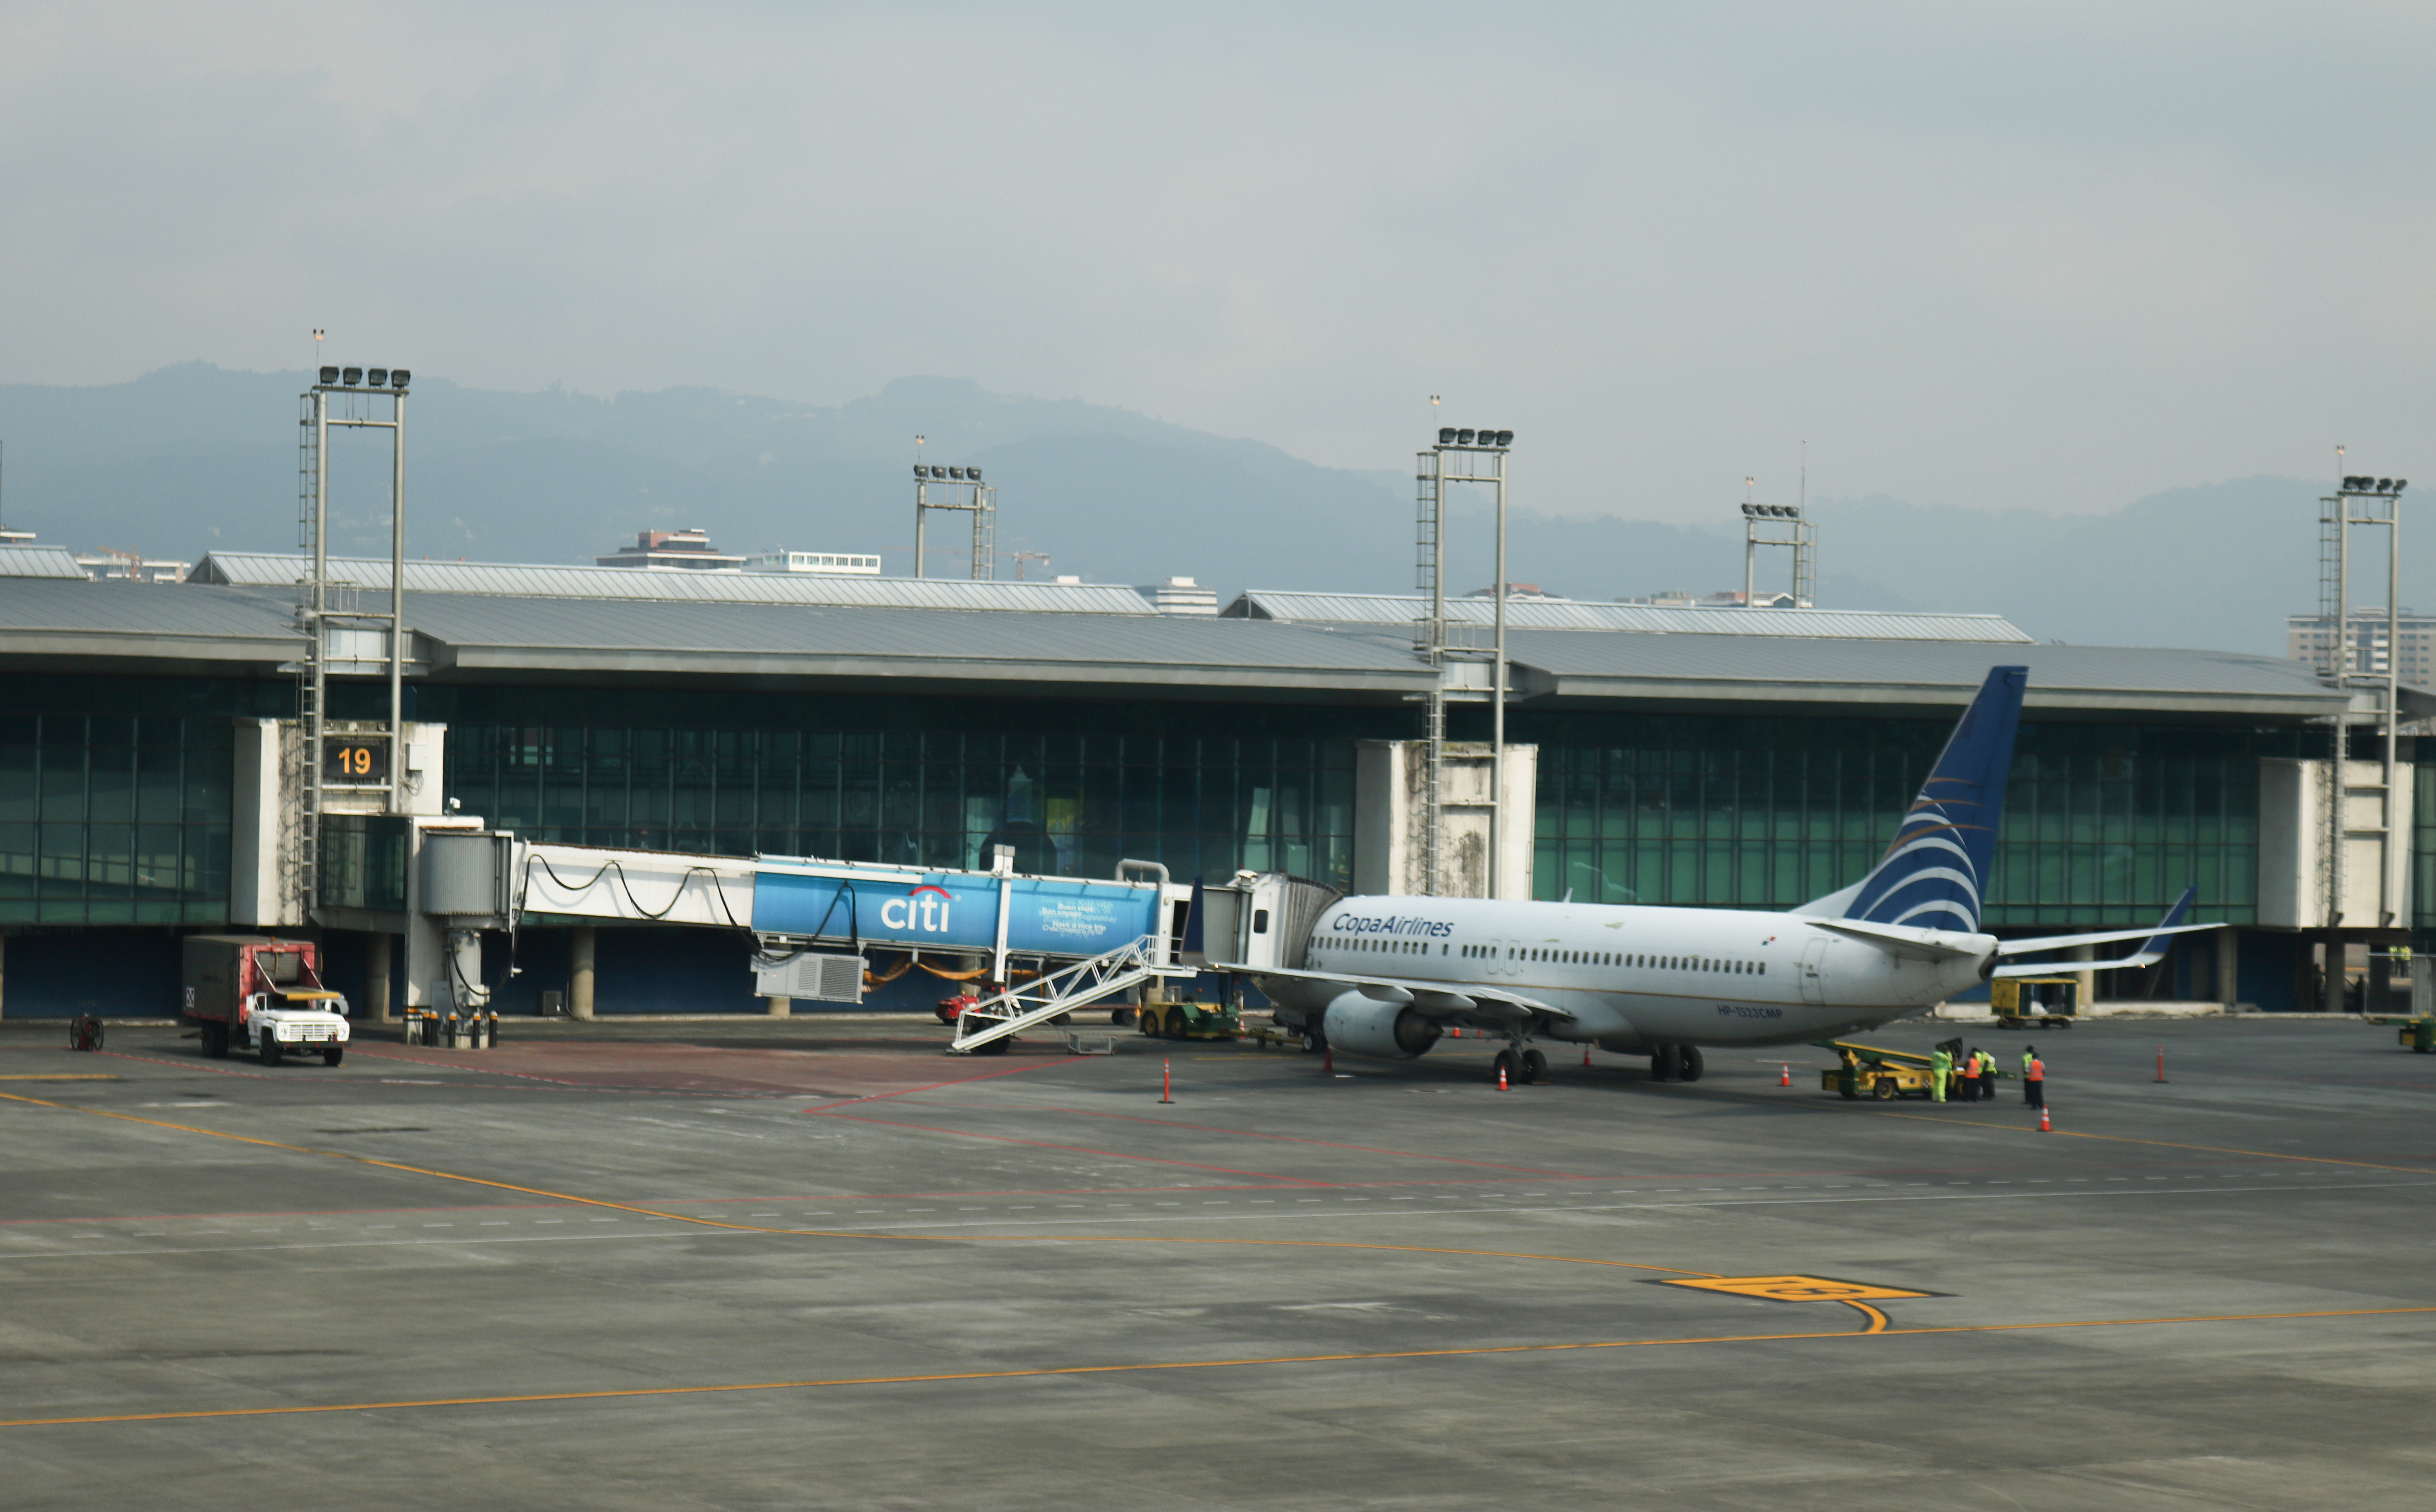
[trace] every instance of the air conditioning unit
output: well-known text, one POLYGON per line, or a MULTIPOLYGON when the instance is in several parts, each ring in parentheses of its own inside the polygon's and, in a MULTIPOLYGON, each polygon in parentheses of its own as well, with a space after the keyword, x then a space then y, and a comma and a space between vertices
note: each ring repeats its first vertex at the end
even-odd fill
POLYGON ((775 952, 757 954, 754 965, 757 995, 822 1001, 861 1003, 867 963, 861 955, 803 952, 784 956, 775 952))

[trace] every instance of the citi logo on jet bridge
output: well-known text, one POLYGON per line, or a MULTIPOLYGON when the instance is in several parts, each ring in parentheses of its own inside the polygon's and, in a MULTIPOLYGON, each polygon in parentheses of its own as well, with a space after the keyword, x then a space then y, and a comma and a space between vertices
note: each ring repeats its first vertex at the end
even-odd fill
POLYGON ((1393 915, 1383 916, 1339 915, 1331 925, 1331 930, 1348 933, 1370 934, 1386 934, 1403 937, 1445 937, 1454 932, 1451 922, 1393 915))
POLYGON ((986 949, 997 945, 1001 894, 1005 895, 1006 946, 1011 951, 1089 956, 1137 939, 1157 927, 1157 890, 1111 880, 945 875, 917 878, 903 877, 808 876, 771 869, 757 878, 753 906, 754 929, 762 932, 826 939, 875 939, 938 948, 986 949))
POLYGON ((924 932, 945 933, 948 930, 952 895, 944 888, 932 884, 914 887, 907 896, 887 899, 879 910, 881 922, 886 928, 918 930, 924 932))

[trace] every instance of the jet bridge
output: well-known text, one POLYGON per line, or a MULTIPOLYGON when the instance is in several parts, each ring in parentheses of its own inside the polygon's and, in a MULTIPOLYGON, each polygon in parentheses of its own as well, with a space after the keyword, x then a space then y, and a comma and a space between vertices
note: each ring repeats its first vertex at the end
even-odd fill
POLYGON ((1151 976, 1191 975, 1202 961, 1192 929, 1197 886, 1175 883, 1157 862, 1122 860, 1113 879, 1028 876, 1012 871, 1010 851, 989 871, 914 867, 767 855, 751 858, 531 843, 506 832, 459 828, 422 835, 418 900, 426 949, 440 950, 434 997, 462 1010, 482 1007, 489 998, 479 974, 479 936, 536 923, 671 924, 731 930, 749 937, 758 992, 773 998, 861 1001, 871 950, 952 960, 960 970, 1001 991, 1011 982, 1060 977, 1068 1010, 1127 989, 1151 976), (1093 991, 1062 977, 1062 968, 1113 954, 1134 964, 1129 971, 1088 973, 1093 991))
POLYGON ((1000 848, 991 870, 931 868, 764 854, 751 858, 538 843, 454 817, 417 826, 408 946, 409 980, 430 984, 426 1002, 470 1012, 489 1004, 479 967, 481 935, 539 924, 670 924, 734 930, 750 950, 759 995, 840 1003, 861 1001, 874 950, 951 964, 956 976, 983 989, 971 1023, 959 1025, 956 1049, 987 1051, 1025 1027, 1154 982, 1192 976, 1214 959, 1252 965, 1301 965, 1312 924, 1335 891, 1290 877, 1244 872, 1215 885, 1175 882, 1158 862, 1122 860, 1109 879, 1017 874, 1011 849, 1000 848))

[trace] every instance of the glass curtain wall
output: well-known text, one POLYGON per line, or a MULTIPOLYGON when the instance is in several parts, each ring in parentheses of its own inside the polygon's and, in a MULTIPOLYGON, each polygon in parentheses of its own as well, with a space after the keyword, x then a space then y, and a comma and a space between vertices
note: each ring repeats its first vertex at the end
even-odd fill
MULTIPOLYGON (((1546 898, 1784 909, 1856 881, 1878 858, 1949 733, 1950 721, 1671 716, 1517 716, 1514 739, 1540 744, 1534 895, 1546 898)), ((2302 732, 2024 723, 2017 743, 1986 922, 1993 928, 2145 924, 2162 912, 2189 883, 2212 917, 2254 923, 2260 756, 2306 755, 2302 732)))
MULTIPOLYGON (((618 722, 488 722, 472 707, 450 717, 445 784, 466 811, 537 839, 609 846, 813 856, 938 867, 986 868, 995 844, 1014 846, 1018 869, 1047 875, 1110 877, 1121 858, 1160 861, 1177 878, 1226 878, 1241 867, 1283 870, 1347 888, 1351 884, 1354 745, 1350 736, 1202 736, 1173 709, 1106 715, 1105 721, 1170 724, 1158 733, 1017 733, 1000 729, 715 728, 618 722)), ((1239 727, 1250 721, 1231 714, 1207 722, 1239 727)), ((621 713, 665 700, 618 701, 621 713)))
POLYGON ((234 727, 229 718, 113 714, 0 714, 0 923, 61 925, 218 924, 228 916, 234 727))

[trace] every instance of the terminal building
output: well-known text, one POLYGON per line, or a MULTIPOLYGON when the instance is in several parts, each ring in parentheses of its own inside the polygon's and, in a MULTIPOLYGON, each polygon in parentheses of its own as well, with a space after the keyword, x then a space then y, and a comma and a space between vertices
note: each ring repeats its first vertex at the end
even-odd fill
MULTIPOLYGON (((408 562, 402 769, 419 812, 458 812, 533 839, 608 846, 981 867, 1004 844, 1025 873, 1107 878, 1124 858, 1163 863, 1177 879, 1281 870, 1347 891, 1409 890, 1411 754, 1433 686, 1449 678, 1451 763, 1477 762, 1489 717, 1478 664, 1428 665, 1413 652, 1417 599, 1253 590, 1213 614, 1174 613, 1127 585, 408 562)), ((2364 986, 2386 951, 2429 931, 2436 794, 2410 791, 2412 740, 2403 739, 2395 833, 2356 817, 2384 770, 2364 742, 2330 767, 2333 720, 2362 711, 2301 662, 2223 652, 2036 644, 1999 617, 1510 600, 1507 803, 1509 860, 1464 886, 1552 900, 1789 908, 1853 880, 1875 860, 1966 700, 1993 664, 2027 664, 2029 682, 1987 924, 2013 935, 2153 923, 2188 883, 2221 931, 2187 936, 2157 968, 2104 974, 2094 996, 2315 1010, 2364 986)), ((299 557, 213 552, 181 583, 95 582, 17 550, 26 574, 0 580, 0 1014, 171 1013, 180 934, 237 929, 322 934, 339 982, 389 951, 350 923, 385 885, 377 824, 329 822, 314 898, 287 898, 282 788, 297 759, 299 557)), ((641 927, 600 931, 598 1006, 602 1015, 754 1011, 746 951, 719 930, 641 927)), ((484 965, 509 1013, 565 984, 569 931, 542 922, 484 965)), ((386 677, 336 677, 329 715, 386 716, 386 677)), ((881 1006, 927 1007, 941 984, 913 976, 875 998, 881 1006)), ((333 564, 386 600, 389 562, 333 564)), ((1495 604, 1450 600, 1449 617, 1487 621, 1495 604)), ((2436 696, 2410 690, 2405 718, 2436 715, 2436 696)))

